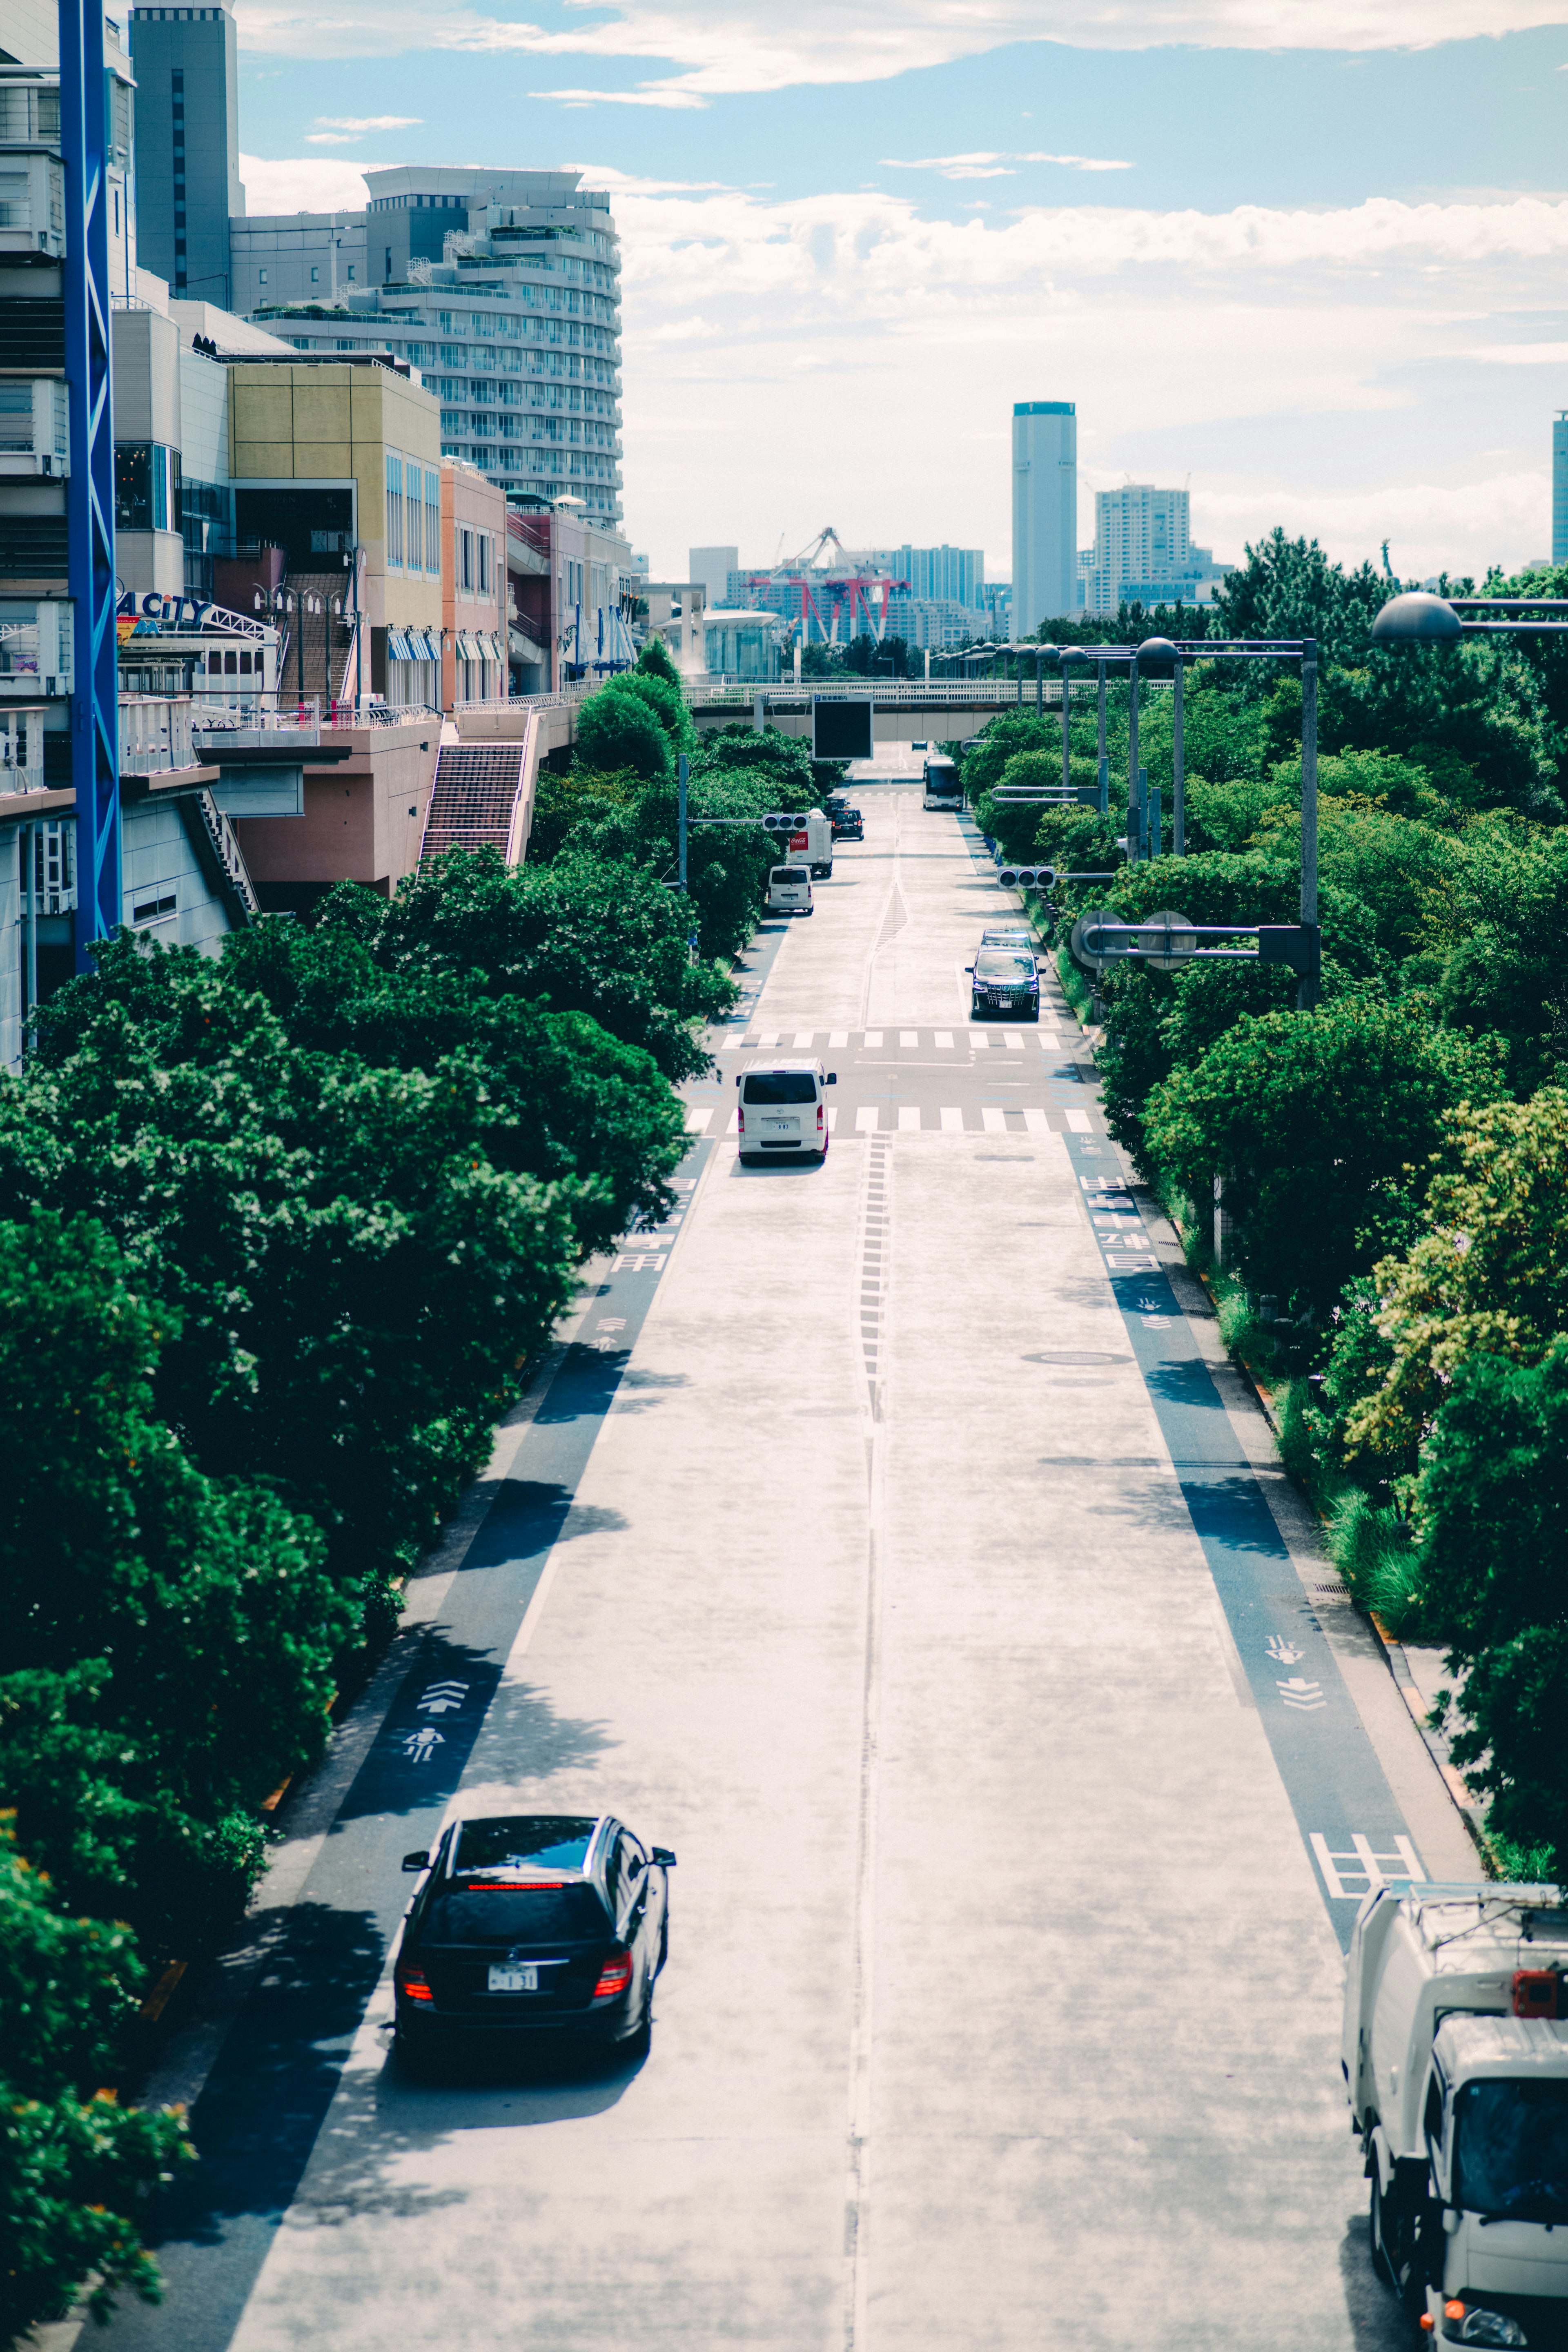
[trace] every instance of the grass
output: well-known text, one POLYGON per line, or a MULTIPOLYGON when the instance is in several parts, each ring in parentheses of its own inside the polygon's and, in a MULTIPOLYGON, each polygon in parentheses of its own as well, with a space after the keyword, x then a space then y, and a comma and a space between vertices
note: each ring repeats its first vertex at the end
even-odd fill
POLYGON ((1064 992, 1080 1022, 1087 1025, 1090 1020, 1091 992, 1087 981, 1065 946, 1058 946, 1055 951, 1056 963, 1064 992))

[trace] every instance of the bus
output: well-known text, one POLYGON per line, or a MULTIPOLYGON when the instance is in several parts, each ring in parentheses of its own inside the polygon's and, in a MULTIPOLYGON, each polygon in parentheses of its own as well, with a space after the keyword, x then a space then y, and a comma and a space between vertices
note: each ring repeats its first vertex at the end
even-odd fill
POLYGON ((923 809, 928 810, 963 810, 963 795, 958 767, 952 760, 944 756, 936 756, 926 759, 923 768, 923 809))

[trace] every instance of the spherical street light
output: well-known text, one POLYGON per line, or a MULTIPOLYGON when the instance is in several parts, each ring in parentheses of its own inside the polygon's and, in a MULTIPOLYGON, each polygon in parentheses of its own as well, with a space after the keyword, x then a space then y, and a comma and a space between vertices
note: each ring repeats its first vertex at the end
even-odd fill
POLYGON ((1407 592, 1393 597, 1380 611, 1373 622, 1370 633, 1373 642, 1396 645, 1452 643, 1464 634, 1459 615, 1447 600, 1428 592, 1407 592))

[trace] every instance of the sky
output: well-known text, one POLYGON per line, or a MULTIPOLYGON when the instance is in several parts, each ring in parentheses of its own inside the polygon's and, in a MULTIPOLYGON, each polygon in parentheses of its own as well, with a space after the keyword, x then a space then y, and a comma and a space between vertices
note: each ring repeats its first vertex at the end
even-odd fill
POLYGON ((984 547, 988 577, 1011 576, 1011 412, 1016 400, 1073 400, 1079 419, 1079 543, 1093 541, 1093 491, 1131 480, 1191 487, 1194 537, 1227 562, 1278 523, 1349 562, 1388 559, 1402 579, 1517 565, 1550 551, 1551 423, 1568 400, 1568 0, 238 0, 243 165, 250 212, 363 204, 364 167, 413 162, 584 170, 585 184, 609 188, 624 250, 625 528, 661 577, 683 576, 690 546, 735 543, 747 564, 795 555, 830 524, 851 548, 944 542, 984 547))

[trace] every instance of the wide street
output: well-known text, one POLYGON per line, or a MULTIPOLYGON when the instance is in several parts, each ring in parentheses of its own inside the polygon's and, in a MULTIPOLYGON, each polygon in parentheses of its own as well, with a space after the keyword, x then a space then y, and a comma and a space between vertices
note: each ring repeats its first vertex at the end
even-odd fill
POLYGON ((763 2352, 1365 2352, 1410 2340, 1365 2258, 1365 2192, 1339 2075, 1340 1949, 1359 1897, 1376 1875, 1476 1876, 1475 1856, 1395 1685, 1277 1470, 1267 1423, 1223 1358, 1205 1297, 1103 1127, 1091 1062, 1054 977, 1040 1030, 971 1024, 964 972, 984 919, 1009 910, 971 831, 903 785, 858 787, 868 838, 842 847, 811 919, 758 935, 742 1016, 717 1038, 720 1078, 688 1088, 694 1145, 670 1224, 626 1239, 500 1440, 490 1475, 421 1580, 395 1651, 312 1784, 294 1797, 248 1947, 212 1976, 153 2090, 190 2095, 205 2163, 167 2214, 165 2306, 118 2317, 108 2344, 182 2352, 595 2352, 752 2346, 763 2352), (458 1790, 544 1811, 611 1809, 675 1852, 671 1944, 647 2061, 599 2073, 504 2056, 414 2081, 389 2054, 390 1946, 410 1883, 398 1868, 458 1790), (822 1170, 738 1166, 733 1071, 772 1046, 818 1054, 839 1076, 831 1154, 822 1170), (439 1680, 461 1693, 438 1723, 417 1702, 439 1680))

